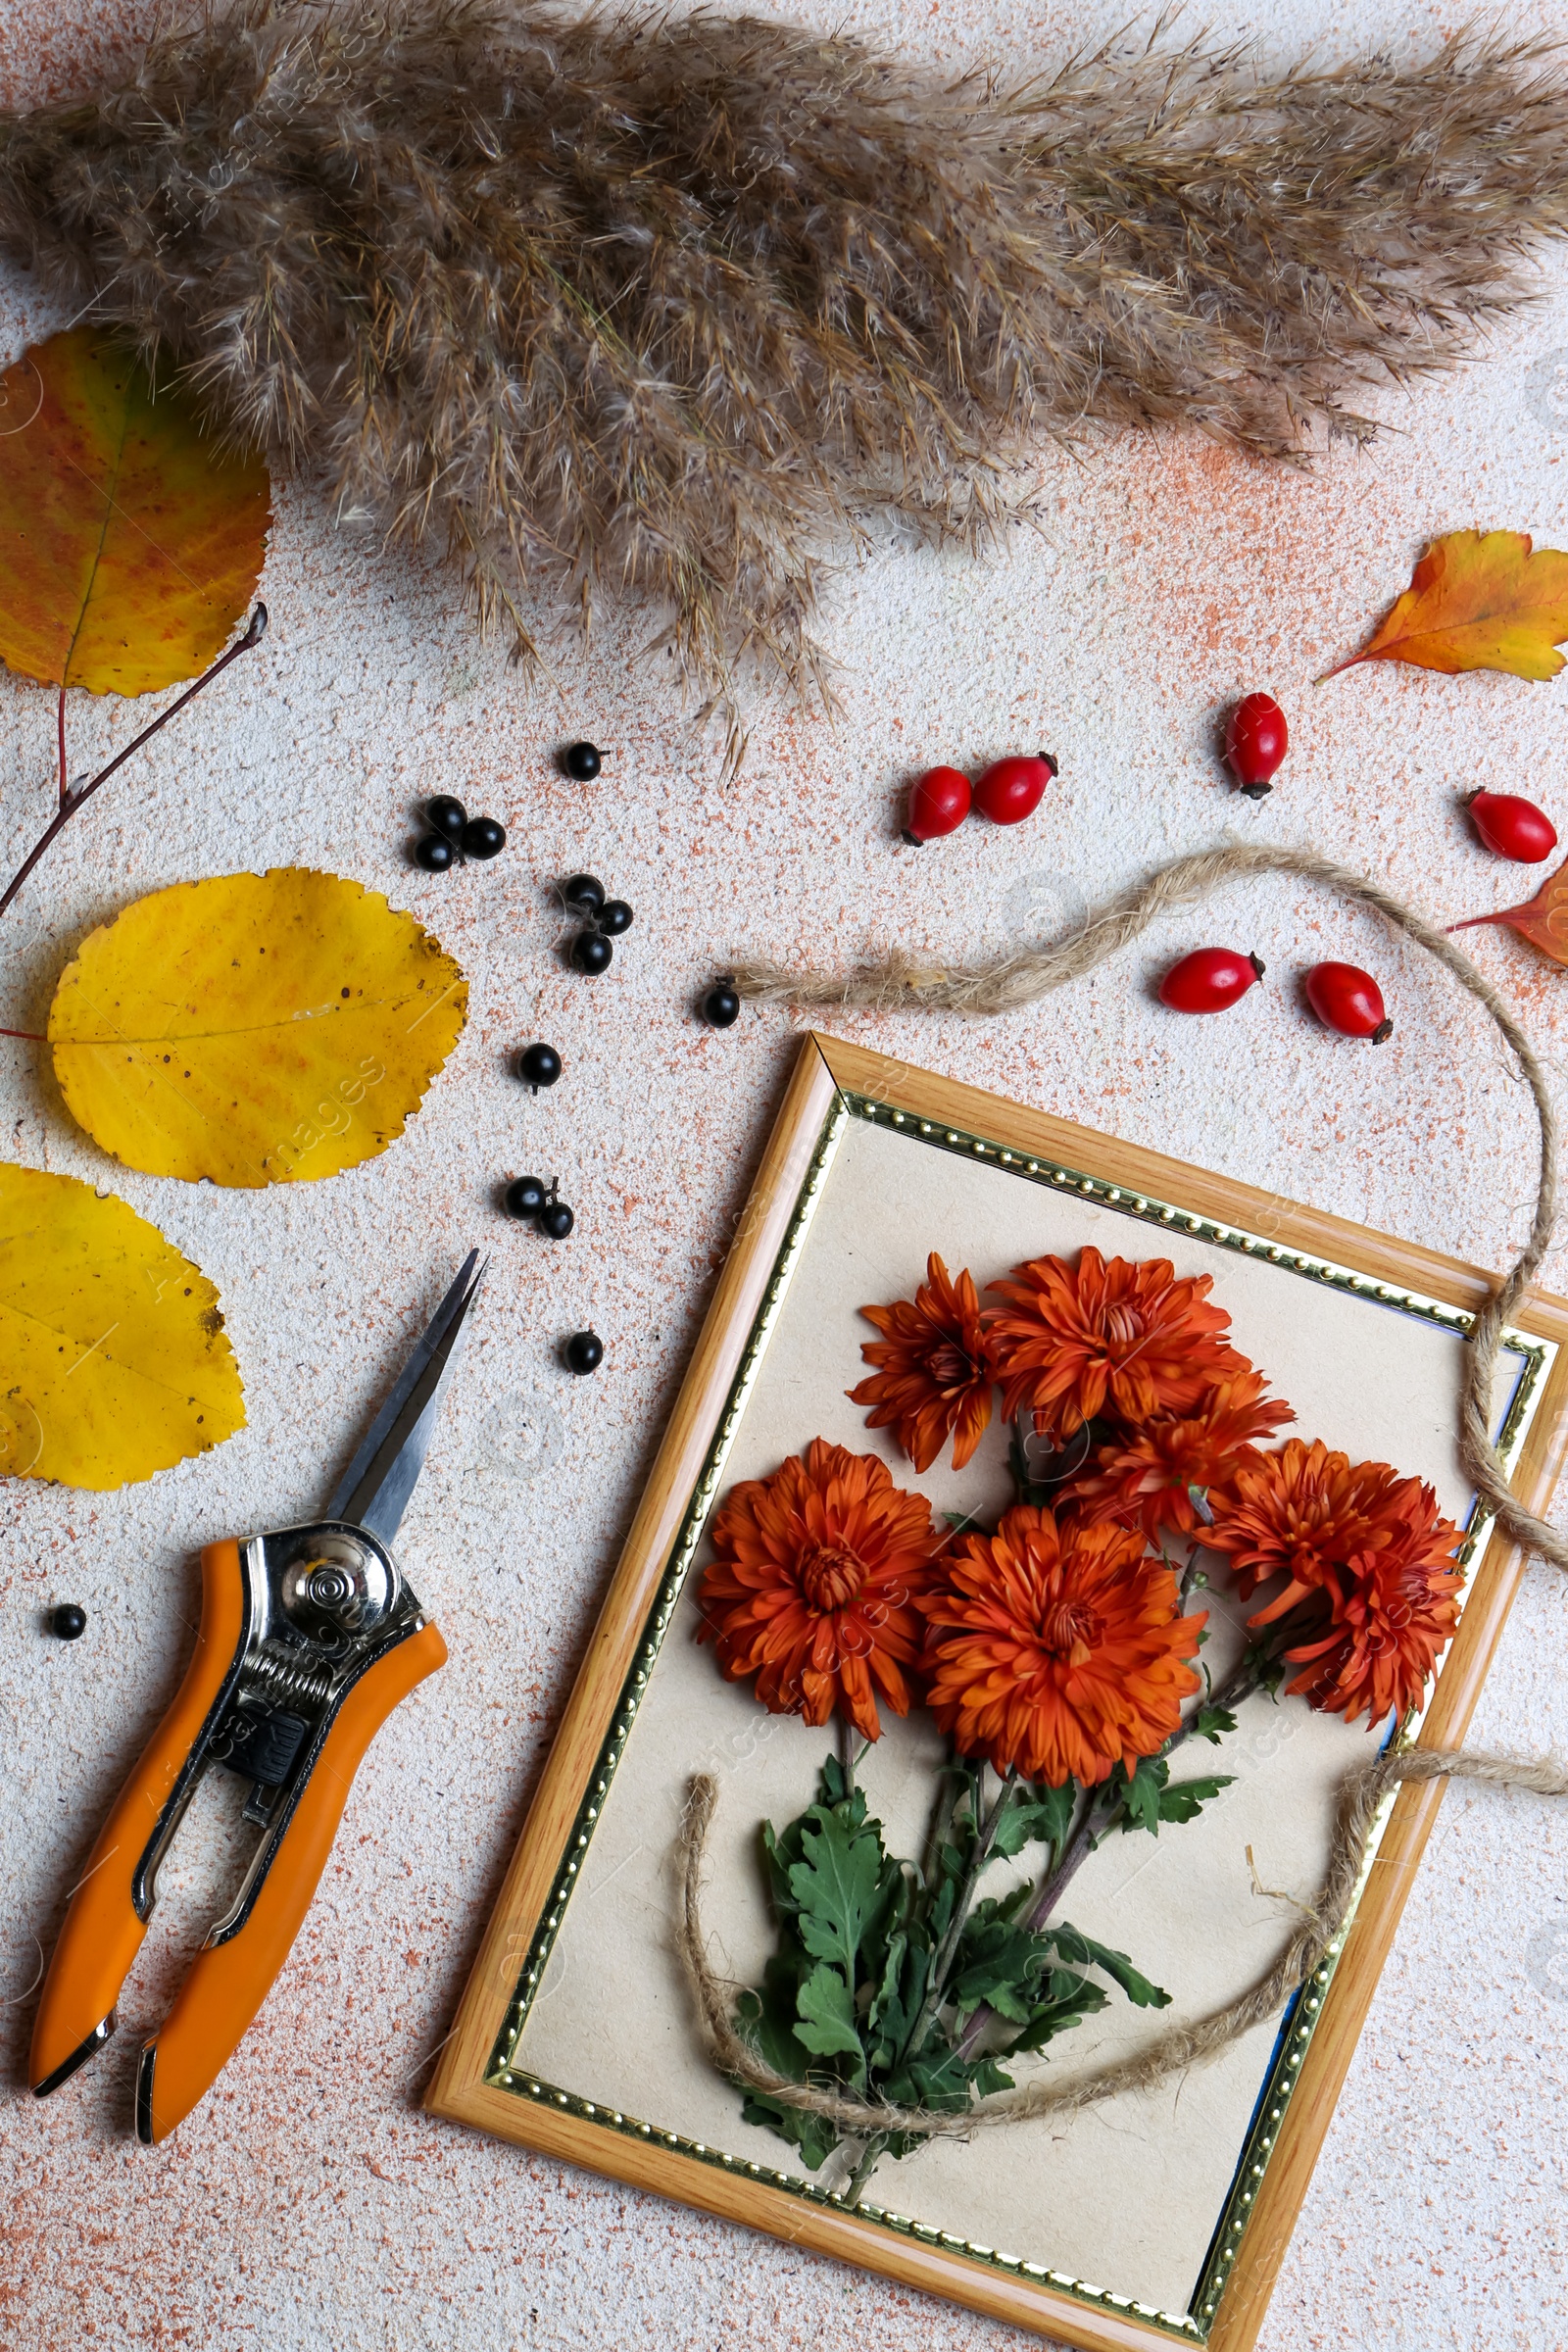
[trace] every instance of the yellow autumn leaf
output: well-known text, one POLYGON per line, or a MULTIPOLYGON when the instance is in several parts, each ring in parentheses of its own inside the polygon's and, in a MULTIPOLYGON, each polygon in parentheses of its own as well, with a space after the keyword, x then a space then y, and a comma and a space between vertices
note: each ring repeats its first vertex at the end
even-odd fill
POLYGON ((249 604, 263 564, 270 514, 270 476, 258 454, 227 449, 200 429, 196 405, 172 383, 155 384, 130 345, 97 328, 79 325, 31 348, 0 377, 0 409, 7 420, 0 462, 0 661, 38 682, 135 696, 198 675, 218 656, 249 604))
POLYGON ((29 1476, 93 1490, 114 1490, 212 1448, 245 1425, 242 1386, 213 1283, 153 1226, 117 1198, 100 1196, 80 1179, 0 1163, 0 1475, 29 1476))
POLYGON ((1568 638, 1568 554, 1548 549, 1534 551, 1530 534, 1501 529, 1486 532, 1459 529, 1433 541, 1416 564, 1411 581, 1365 646, 1324 675, 1329 678, 1367 661, 1391 661, 1451 674, 1488 668, 1537 681, 1553 678, 1565 664, 1556 647, 1568 638))
POLYGON ((467 988, 460 967, 415 918, 357 882, 309 869, 285 868, 178 885, 150 895, 90 935, 60 980, 47 1024, 56 1074, 72 1113, 104 1149, 128 1165, 155 1174, 244 1188, 331 1176, 382 1152, 402 1131, 462 1032, 467 988))

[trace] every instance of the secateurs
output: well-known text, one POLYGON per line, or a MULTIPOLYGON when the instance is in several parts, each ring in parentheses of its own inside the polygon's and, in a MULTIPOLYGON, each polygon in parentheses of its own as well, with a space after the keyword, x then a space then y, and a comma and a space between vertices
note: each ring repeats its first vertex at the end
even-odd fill
POLYGON ((470 1252, 345 1474, 322 1520, 208 1545, 202 1553, 203 1602, 196 1649, 179 1691, 110 1813, 70 1904, 42 1991, 28 2073, 36 2096, 50 2094, 106 2042, 116 2026, 116 2004, 153 1910, 157 1871, 203 1774, 216 1763, 251 1782, 243 1816, 262 1832, 236 1898, 211 1929, 160 2033, 143 2046, 136 2080, 136 2133, 144 2143, 164 2139, 204 2096, 256 2016, 294 1940, 330 1851, 353 1778, 376 1731, 404 1696, 446 1661, 446 1646, 389 1549, 427 1454, 457 1343, 484 1273, 470 1252))

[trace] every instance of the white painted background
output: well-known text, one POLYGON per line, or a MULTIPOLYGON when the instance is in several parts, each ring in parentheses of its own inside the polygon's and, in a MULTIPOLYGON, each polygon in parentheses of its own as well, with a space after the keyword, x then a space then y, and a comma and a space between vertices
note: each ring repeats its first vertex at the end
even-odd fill
MULTIPOLYGON (((265 582, 272 634, 74 826, 0 929, 0 1024, 40 1029, 55 976, 87 927, 152 887, 254 864, 313 862, 365 879, 427 918, 471 975, 470 1026, 422 1112, 386 1157, 334 1182, 259 1197, 149 1180, 111 1165, 74 1128, 32 1046, 0 1043, 6 1152, 115 1187, 217 1279, 247 1381, 250 1427, 216 1455, 113 1497, 15 1486, 0 1494, 0 1821, 3 1831, 0 2344, 282 2347, 787 2347, 963 2352, 1028 2340, 915 2295, 430 2121, 417 2103, 689 1349, 795 1045, 784 1020, 753 1014, 719 1037, 689 1017, 702 981, 741 948, 833 959, 895 937, 945 952, 1043 929, 1173 853, 1237 833, 1313 843, 1450 919, 1530 893, 1471 840, 1457 795, 1477 783, 1528 792, 1568 831, 1563 684, 1361 671, 1315 692, 1308 681, 1386 607, 1429 532, 1501 523, 1564 545, 1568 264, 1478 367, 1384 403, 1386 441, 1289 477, 1179 440, 1042 460, 1050 532, 986 564, 889 547, 831 591, 824 622, 846 666, 837 727, 762 704, 742 781, 725 791, 635 624, 553 654, 560 693, 478 645, 447 580, 336 534, 308 489, 282 487, 265 582), (384 1379, 470 1239, 497 1252, 485 1312, 402 1547, 454 1653, 373 1749, 293 1963, 214 2098, 159 2152, 129 2137, 132 2061, 209 1918, 225 1866, 221 1807, 189 1824, 110 2051, 61 2097, 35 2108, 23 2087, 31 1978, 103 1808, 173 1689, 189 1646, 200 1543, 321 1501, 384 1379), (912 767, 1042 744, 1063 777, 1032 823, 910 853, 895 841, 900 783, 912 767), (1228 792, 1210 752, 1215 710, 1256 685, 1286 704, 1295 745, 1279 790, 1257 810, 1228 792), (588 984, 560 967, 549 881, 584 863, 636 905, 637 923, 607 979, 588 984), (506 819, 510 848, 491 868, 429 879, 404 862, 413 801, 443 789, 506 819), (494 1215, 496 1181, 524 1167, 559 1176, 579 1229, 557 1250, 494 1215), (558 1044, 568 1074, 535 1103, 506 1074, 506 1056, 533 1035, 558 1044), (559 1338, 590 1320, 608 1341, 603 1372, 574 1383, 555 1365, 559 1338), (597 787, 565 786, 550 755, 576 733, 613 748, 597 787), (40 1633, 41 1610, 70 1596, 91 1615, 74 1648, 40 1633)), ((919 1018, 842 1024, 865 1042, 1493 1266, 1522 1238, 1531 1193, 1528 1105, 1479 1014, 1377 928, 1313 892, 1262 882, 1038 1012, 980 1027, 919 1018), (1153 1004, 1148 983, 1174 952, 1214 939, 1260 952, 1271 983, 1226 1020, 1183 1024, 1153 1004), (1379 1054, 1333 1041, 1300 1011, 1295 975, 1327 954, 1379 971, 1398 1029, 1379 1054)), ((1568 2021, 1568 1821, 1535 1799, 1450 1791, 1264 2328, 1266 2352, 1537 2352, 1565 2343, 1561 2092, 1568 2021)), ((821 12, 791 10, 925 55, 1048 61, 1122 22, 1111 0, 1074 11, 985 0, 821 12)), ((1568 1736, 1568 1592, 1546 1568, 1528 1579, 1475 1729, 1479 1743, 1539 1749, 1568 1736)), ((156 20, 155 0, 0 0, 0 101, 67 93, 156 20)), ((1206 14, 1282 57, 1427 47, 1460 21, 1444 8, 1300 5, 1206 14)), ((0 859, 13 864, 42 826, 52 787, 52 695, 0 678, 0 859)), ((1551 1057, 1568 1046, 1563 976, 1506 935, 1471 935, 1551 1057)), ((125 741, 146 712, 75 698, 72 768, 125 741)), ((0 275, 0 358, 62 322, 16 272, 0 275)), ((1511 12, 1511 30, 1568 29, 1561 5, 1511 12)))

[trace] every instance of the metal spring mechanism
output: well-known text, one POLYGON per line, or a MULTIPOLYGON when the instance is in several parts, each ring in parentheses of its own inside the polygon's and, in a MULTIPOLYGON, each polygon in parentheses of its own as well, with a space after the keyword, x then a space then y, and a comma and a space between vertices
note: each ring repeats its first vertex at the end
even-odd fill
POLYGON ((247 1661, 243 1678, 243 1690, 266 1698, 269 1704, 280 1704, 293 1698, 315 1705, 323 1704, 331 1693, 333 1679, 332 1669, 309 1663, 269 1644, 262 1647, 247 1661))

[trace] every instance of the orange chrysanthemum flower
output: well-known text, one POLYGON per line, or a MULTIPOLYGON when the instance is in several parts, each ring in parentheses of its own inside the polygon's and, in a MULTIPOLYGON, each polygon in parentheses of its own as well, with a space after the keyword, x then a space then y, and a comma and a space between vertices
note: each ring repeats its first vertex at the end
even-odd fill
POLYGON ((927 1278, 912 1301, 899 1300, 888 1306, 867 1305, 859 1310, 884 1336, 881 1342, 862 1345, 862 1357, 879 1369, 848 1394, 856 1404, 875 1406, 866 1424, 872 1429, 894 1427, 899 1442, 918 1473, 929 1469, 951 1435, 955 1438, 954 1466, 961 1469, 972 1456, 991 1416, 994 1382, 975 1285, 965 1269, 954 1281, 937 1252, 928 1257, 927 1278))
POLYGON ((1085 1786, 1100 1785, 1118 1761, 1131 1774, 1140 1758, 1156 1753, 1179 1725, 1181 1700, 1198 1690, 1200 1678, 1190 1665, 1205 1616, 1180 1617, 1176 1577, 1162 1562, 1146 1556, 1143 1535, 1106 1524, 1056 1520, 1049 1510, 1020 1506, 1006 1512, 995 1537, 966 1534, 941 1563, 941 1582, 917 1600, 929 1626, 927 1700, 962 1754, 984 1754, 999 1774, 1014 1769, 1028 1780, 1060 1787, 1070 1775, 1085 1786))
POLYGON ((1075 1479, 1061 1500, 1073 1509, 1141 1529, 1151 1544, 1157 1544, 1162 1529, 1188 1536, 1202 1524, 1192 1496, 1226 1483, 1241 1470, 1262 1461, 1253 1441, 1271 1436, 1295 1415, 1282 1399, 1265 1400, 1263 1376, 1250 1369, 1209 1389, 1194 1414, 1159 1413, 1121 1439, 1099 1449, 1094 1466, 1075 1479))
POLYGON ((1128 1423, 1141 1423, 1159 1411, 1192 1412, 1214 1382, 1251 1369, 1221 1337, 1231 1320, 1224 1311, 1206 1303, 1212 1277, 1176 1278, 1169 1260, 1105 1260, 1094 1247, 1084 1247, 1075 1270, 1058 1257, 1046 1256, 1013 1268, 1013 1278, 988 1287, 1012 1303, 987 1315, 993 1364, 1004 1387, 1003 1412, 1007 1418, 1032 1407, 1039 1427, 1067 1436, 1106 1408, 1128 1423))
MULTIPOLYGON (((1328 1627, 1319 1640, 1298 1642, 1282 1654, 1303 1669, 1288 1687, 1317 1710, 1342 1713, 1350 1721, 1364 1712, 1371 1728, 1419 1704, 1427 1680, 1457 1623, 1460 1578, 1445 1548, 1440 1557, 1427 1557, 1418 1536, 1408 1548, 1399 1545, 1361 1557, 1322 1590, 1329 1606, 1328 1627)), ((1454 1541, 1458 1531, 1443 1524, 1442 1536, 1454 1541)))
POLYGON ((1237 1466, 1232 1477, 1208 1495, 1214 1523, 1204 1543, 1228 1556, 1243 1601, 1250 1599, 1256 1587, 1283 1573, 1301 1589, 1323 1584, 1332 1570, 1370 1543, 1373 1529, 1365 1507, 1365 1473, 1383 1471, 1383 1464, 1352 1467, 1346 1453, 1328 1450, 1320 1441, 1289 1440, 1278 1452, 1237 1466))
POLYGON ((1287 1572, 1290 1580, 1274 1600, 1248 1619, 1252 1630, 1280 1624, 1293 1640, 1281 1655, 1302 1669, 1288 1687, 1316 1709, 1379 1723, 1419 1703, 1426 1681, 1456 1625, 1462 1578, 1451 1557, 1460 1531, 1440 1513, 1432 1489, 1381 1462, 1350 1466, 1347 1456, 1293 1441, 1278 1454, 1241 1472, 1218 1505, 1209 1543, 1228 1553, 1249 1596, 1265 1577, 1287 1572))
POLYGON ((715 1554, 702 1582, 700 1641, 713 1641, 724 1675, 733 1681, 755 1675, 757 1695, 771 1713, 799 1713, 808 1725, 822 1726, 837 1707, 868 1740, 880 1737, 877 1693, 902 1717, 913 1696, 902 1669, 918 1662, 923 1625, 915 1607, 943 1540, 924 1497, 896 1488, 884 1463, 818 1439, 766 1479, 742 1482, 725 1497, 710 1534, 715 1554))

